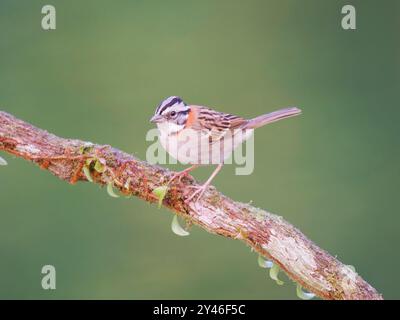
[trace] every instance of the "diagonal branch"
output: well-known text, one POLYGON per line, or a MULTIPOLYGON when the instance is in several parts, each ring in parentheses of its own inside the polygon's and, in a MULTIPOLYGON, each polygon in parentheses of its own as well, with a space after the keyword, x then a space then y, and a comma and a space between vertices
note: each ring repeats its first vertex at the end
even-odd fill
MULTIPOLYGON (((186 204, 184 200, 190 190, 188 186, 197 183, 193 178, 189 177, 173 183, 163 201, 163 205, 187 220, 201 227, 211 233, 243 241, 262 256, 273 261, 292 279, 308 290, 325 299, 382 299, 382 296, 350 267, 343 264, 323 250, 307 238, 297 229, 279 216, 243 203, 236 202, 226 197, 213 188, 209 188, 201 200, 186 204)), ((89 170, 94 183, 103 185, 112 183, 123 194, 136 196, 149 202, 158 202, 157 198, 152 191, 156 188, 165 184, 172 175, 170 171, 158 166, 151 165, 132 156, 109 146, 92 144, 79 140, 61 138, 35 127, 0 110, 0 149, 33 162, 60 178, 71 183, 88 180, 84 172, 89 170)))

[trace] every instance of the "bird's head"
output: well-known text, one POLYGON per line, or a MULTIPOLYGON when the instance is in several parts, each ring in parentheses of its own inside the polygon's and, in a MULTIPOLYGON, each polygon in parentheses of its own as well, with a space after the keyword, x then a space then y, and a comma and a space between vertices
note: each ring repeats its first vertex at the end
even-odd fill
POLYGON ((179 131, 184 128, 190 112, 190 108, 180 97, 176 96, 171 96, 161 102, 157 108, 154 115, 149 122, 156 123, 159 129, 164 132, 170 133, 174 133, 179 131))

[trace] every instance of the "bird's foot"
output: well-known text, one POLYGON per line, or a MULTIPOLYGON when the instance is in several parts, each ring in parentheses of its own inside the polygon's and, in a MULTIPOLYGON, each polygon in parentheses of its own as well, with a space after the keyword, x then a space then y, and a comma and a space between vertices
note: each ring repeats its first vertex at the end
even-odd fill
POLYGON ((179 178, 179 182, 180 182, 182 178, 188 175, 189 173, 190 172, 196 168, 197 168, 197 165, 194 165, 190 167, 178 172, 175 172, 173 176, 170 179, 167 184, 168 185, 174 180, 178 178, 179 178))
POLYGON ((186 203, 188 203, 192 201, 197 197, 196 201, 195 202, 199 201, 201 197, 202 197, 204 193, 207 189, 209 185, 209 184, 206 183, 201 186, 188 186, 188 187, 196 190, 186 199, 185 200, 186 203))
POLYGON ((180 183, 181 179, 189 174, 189 171, 183 170, 184 171, 176 172, 175 172, 168 182, 167 185, 168 185, 174 181, 174 179, 175 181, 177 178, 180 183))

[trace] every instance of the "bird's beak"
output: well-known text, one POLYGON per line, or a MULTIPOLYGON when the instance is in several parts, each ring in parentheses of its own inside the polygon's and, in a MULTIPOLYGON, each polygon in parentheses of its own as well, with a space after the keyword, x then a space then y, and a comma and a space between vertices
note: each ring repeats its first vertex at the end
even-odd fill
POLYGON ((163 117, 159 115, 154 115, 150 120, 151 123, 158 123, 162 121, 163 117))

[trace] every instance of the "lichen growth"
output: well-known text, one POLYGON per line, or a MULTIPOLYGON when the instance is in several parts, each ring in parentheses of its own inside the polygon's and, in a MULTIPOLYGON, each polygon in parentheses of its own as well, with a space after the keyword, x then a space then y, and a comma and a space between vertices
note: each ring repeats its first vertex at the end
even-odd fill
POLYGON ((177 215, 174 215, 171 225, 171 229, 173 232, 174 233, 179 236, 187 236, 191 234, 181 226, 179 222, 178 217, 177 215))
POLYGON ((82 154, 87 154, 92 152, 94 148, 94 145, 92 143, 88 142, 87 142, 81 146, 78 151, 78 153, 84 155, 82 154))
POLYGON ((158 208, 161 208, 162 204, 168 190, 168 186, 160 186, 156 188, 151 192, 158 198, 158 208))
POLYGON ((106 166, 106 160, 102 158, 99 158, 95 160, 94 169, 95 170, 99 173, 103 173, 105 172, 107 167, 106 166))
POLYGON ((246 240, 248 237, 248 233, 245 231, 240 227, 238 227, 237 230, 237 236, 236 234, 235 239, 246 240))
POLYGON ((315 296, 315 294, 308 292, 303 291, 303 290, 300 284, 297 283, 296 288, 296 293, 299 298, 305 300, 309 300, 314 298, 315 296))
POLYGON ((120 196, 118 195, 114 192, 113 186, 114 184, 111 180, 107 185, 107 193, 112 197, 117 198, 120 196))
POLYGON ((0 165, 3 166, 7 165, 8 164, 6 160, 1 157, 0 158, 0 165))
POLYGON ((280 270, 279 266, 275 263, 273 263, 272 267, 270 269, 269 275, 271 279, 275 280, 278 285, 282 285, 285 283, 277 277, 279 276, 278 275, 280 270))
POLYGON ((89 182, 93 182, 93 179, 91 175, 90 170, 87 166, 84 166, 82 169, 84 174, 86 178, 89 182))

